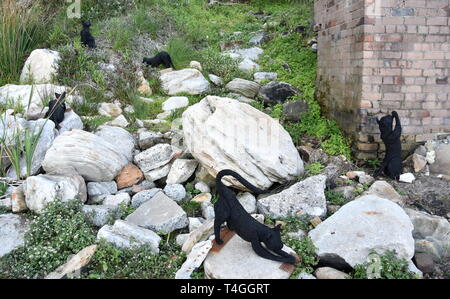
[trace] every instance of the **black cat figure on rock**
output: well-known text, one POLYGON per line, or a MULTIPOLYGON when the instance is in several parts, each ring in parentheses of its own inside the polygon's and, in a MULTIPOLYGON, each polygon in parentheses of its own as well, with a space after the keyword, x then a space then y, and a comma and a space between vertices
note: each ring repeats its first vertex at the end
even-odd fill
POLYGON ((215 215, 214 226, 215 239, 218 245, 224 244, 222 239, 221 241, 220 234, 221 225, 226 222, 229 229, 235 232, 244 240, 251 243, 253 250, 260 256, 264 258, 280 262, 293 264, 297 261, 294 256, 287 253, 282 250, 283 246, 280 233, 280 224, 273 229, 259 222, 250 215, 248 213, 238 201, 234 193, 223 184, 221 180, 224 176, 228 175, 232 176, 247 188, 256 194, 262 194, 267 192, 261 190, 252 185, 237 173, 230 170, 221 170, 216 177, 216 186, 219 199, 214 206, 215 215), (264 242, 265 248, 260 244, 264 242))
POLYGON ((384 172, 384 174, 392 179, 398 180, 402 172, 401 143, 400 139, 402 131, 399 115, 396 111, 392 111, 392 115, 388 115, 381 118, 382 120, 376 119, 381 133, 381 138, 384 143, 386 148, 386 152, 385 157, 379 169, 373 175, 375 178, 379 176, 384 172), (395 128, 393 128, 393 123, 395 119, 395 128))

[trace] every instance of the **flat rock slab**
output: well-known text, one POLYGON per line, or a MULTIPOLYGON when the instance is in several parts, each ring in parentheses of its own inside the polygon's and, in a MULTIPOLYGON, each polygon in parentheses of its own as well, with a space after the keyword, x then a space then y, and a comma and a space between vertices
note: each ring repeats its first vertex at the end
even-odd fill
POLYGON ((126 221, 139 226, 150 229, 157 232, 160 231, 167 233, 186 227, 189 223, 188 218, 186 213, 175 201, 171 199, 162 192, 161 191, 144 203, 134 212, 127 217, 126 221))
MULTIPOLYGON (((204 262, 204 268, 206 277, 216 279, 288 279, 292 273, 294 267, 287 267, 291 269, 286 269, 285 265, 282 263, 262 258, 255 253, 252 248, 251 243, 245 241, 237 235, 234 235, 218 253, 210 252, 204 262)), ((294 251, 286 246, 282 249, 290 253, 294 251)))

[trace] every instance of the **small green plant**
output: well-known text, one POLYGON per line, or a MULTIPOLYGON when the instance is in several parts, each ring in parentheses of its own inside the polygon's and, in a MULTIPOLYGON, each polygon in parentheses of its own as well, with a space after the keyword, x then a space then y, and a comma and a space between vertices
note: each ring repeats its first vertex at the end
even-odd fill
POLYGON ((326 199, 332 203, 333 205, 337 205, 341 206, 347 203, 347 201, 341 193, 339 193, 332 191, 326 191, 325 193, 326 199))
POLYGON ((319 162, 314 162, 305 167, 305 169, 308 175, 311 176, 320 174, 321 170, 326 167, 325 166, 319 162))
POLYGON ((8 188, 8 184, 6 182, 0 181, 0 196, 3 196, 6 192, 8 188))
POLYGON ((371 255, 375 255, 377 258, 375 262, 371 264, 370 263, 366 263, 354 266, 354 269, 350 276, 354 279, 369 279, 369 272, 373 273, 369 269, 369 267, 376 271, 379 271, 377 278, 382 279, 412 279, 417 278, 415 273, 408 270, 408 261, 404 259, 398 257, 395 251, 387 251, 381 255, 376 253, 376 252, 372 250, 371 255), (378 268, 374 263, 380 263, 378 268))
POLYGON ((369 159, 365 161, 368 166, 373 169, 378 169, 380 166, 382 162, 380 159, 376 158, 372 159, 369 159))
POLYGON ((316 253, 315 254, 316 249, 312 241, 309 237, 305 237, 299 240, 293 238, 283 234, 282 239, 283 243, 294 250, 299 257, 300 257, 301 261, 300 263, 295 265, 294 271, 291 275, 291 278, 297 278, 299 274, 303 272, 308 273, 313 273, 315 267, 318 263, 318 259, 316 253))
POLYGON ((182 203, 181 206, 185 212, 186 212, 189 217, 200 217, 202 216, 201 205, 200 203, 193 201, 186 201, 182 203))
POLYGON ((75 200, 68 202, 63 202, 56 200, 48 204, 43 214, 39 216, 34 216, 28 232, 25 237, 25 245, 13 251, 0 259, 0 278, 41 278, 61 265, 65 263, 70 255, 75 254, 84 248, 95 243, 96 237, 92 228, 86 221, 81 209, 82 205, 79 200, 75 200))
POLYGON ((192 194, 190 195, 195 196, 201 193, 201 191, 196 189, 195 188, 193 183, 187 183, 185 187, 186 187, 186 189, 187 193, 192 194))

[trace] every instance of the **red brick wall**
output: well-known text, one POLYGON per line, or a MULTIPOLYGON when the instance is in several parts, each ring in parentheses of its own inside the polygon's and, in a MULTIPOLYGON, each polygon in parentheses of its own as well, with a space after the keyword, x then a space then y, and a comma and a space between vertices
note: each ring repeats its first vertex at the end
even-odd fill
POLYGON ((315 24, 322 24, 318 39, 318 55, 317 96, 326 113, 337 121, 354 140, 354 147, 358 151, 357 158, 373 158, 385 150, 379 136, 379 131, 374 117, 395 110, 399 112, 403 127, 403 147, 406 152, 417 143, 434 138, 441 133, 450 133, 450 22, 450 0, 315 0, 315 24))

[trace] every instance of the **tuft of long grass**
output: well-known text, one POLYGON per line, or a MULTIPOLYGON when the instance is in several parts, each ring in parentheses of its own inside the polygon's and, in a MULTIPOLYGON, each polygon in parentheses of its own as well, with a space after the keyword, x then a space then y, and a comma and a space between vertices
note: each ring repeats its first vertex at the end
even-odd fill
POLYGON ((37 5, 30 8, 26 8, 22 6, 16 0, 2 0, 0 6, 0 66, 0 85, 18 81, 25 57, 29 52, 35 48, 42 38, 43 30, 42 20, 39 20, 38 7, 37 5))

